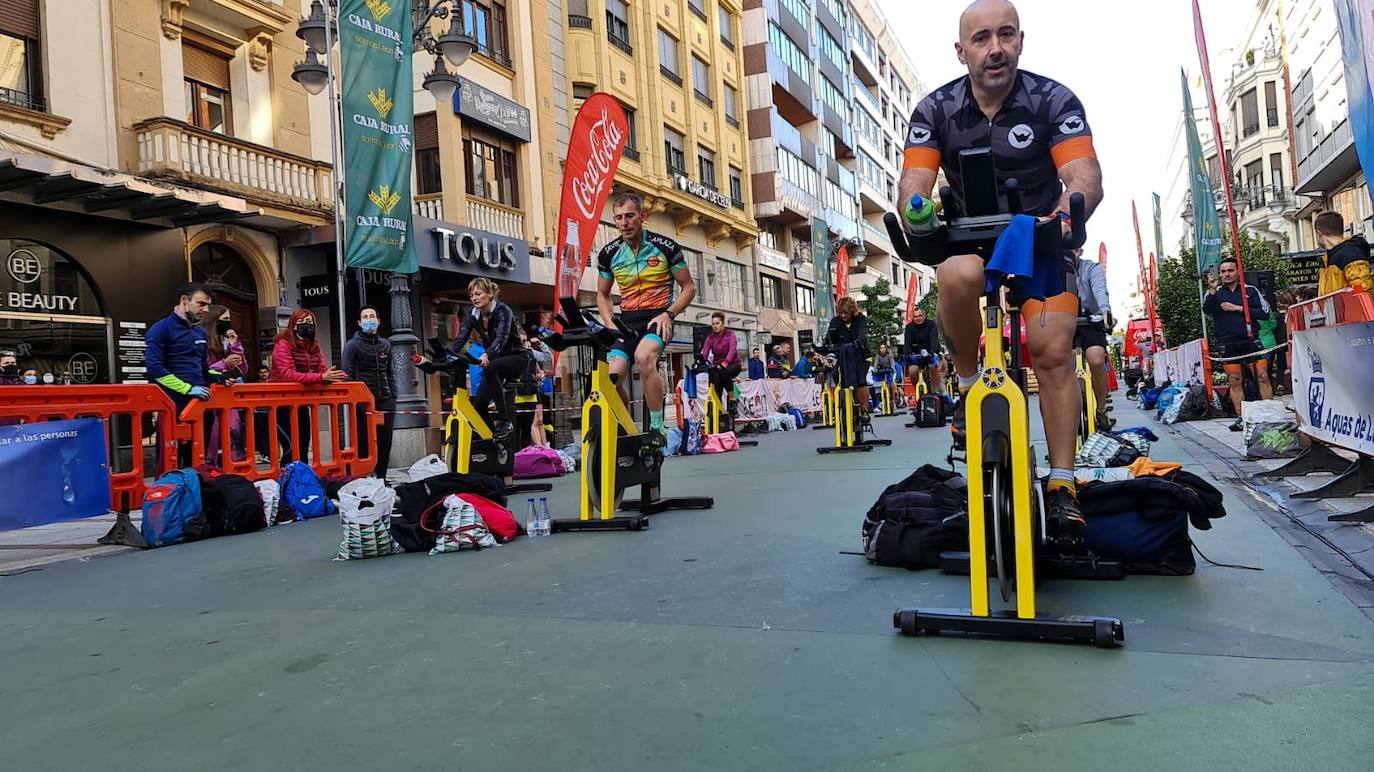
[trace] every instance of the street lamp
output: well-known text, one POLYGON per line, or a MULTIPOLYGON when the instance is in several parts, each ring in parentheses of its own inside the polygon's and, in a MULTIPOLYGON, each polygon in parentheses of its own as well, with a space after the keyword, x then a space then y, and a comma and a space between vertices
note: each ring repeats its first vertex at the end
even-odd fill
POLYGON ((318 95, 326 89, 329 77, 328 68, 318 60, 318 56, 312 47, 306 50, 306 60, 296 65, 293 70, 291 77, 312 95, 318 95))
MULTIPOLYGON (((340 104, 332 53, 337 34, 338 0, 312 0, 309 15, 298 22, 296 34, 307 46, 305 60, 294 66, 291 77, 313 96, 327 91, 329 103, 335 237, 335 256, 337 275, 339 346, 349 338, 345 299, 346 267, 343 224, 345 180, 343 166, 340 162, 340 104)), ((423 87, 442 105, 451 105, 460 84, 458 77, 445 66, 445 60, 456 69, 464 63, 477 48, 476 40, 464 33, 456 0, 411 0, 412 30, 412 51, 422 49, 434 56, 434 67, 423 80, 423 87), (437 38, 429 25, 436 19, 449 19, 448 30, 437 38)), ((419 342, 412 329, 411 296, 411 278, 405 274, 393 273, 390 278, 391 313, 393 368, 403 367, 417 350, 419 342)), ((397 409, 403 412, 396 428, 407 428, 408 415, 420 415, 426 406, 413 377, 397 377, 397 409)), ((428 422, 422 420, 415 424, 421 427, 428 422)))

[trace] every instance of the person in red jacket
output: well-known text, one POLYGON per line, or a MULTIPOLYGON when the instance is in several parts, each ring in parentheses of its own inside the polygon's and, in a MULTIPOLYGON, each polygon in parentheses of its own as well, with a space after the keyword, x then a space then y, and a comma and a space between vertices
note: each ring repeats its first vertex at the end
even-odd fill
MULTIPOLYGON (((348 375, 343 371, 326 364, 321 346, 316 339, 316 319, 312 311, 301 308, 293 313, 286 328, 276 335, 271 364, 271 381, 278 382, 309 384, 333 383, 347 380, 348 375)), ((310 463, 311 425, 309 408, 301 408, 296 419, 300 438, 300 453, 294 457, 310 463)), ((278 423, 284 436, 290 436, 290 408, 281 408, 278 412, 278 423)), ((292 448, 284 448, 284 461, 293 460, 292 448)))

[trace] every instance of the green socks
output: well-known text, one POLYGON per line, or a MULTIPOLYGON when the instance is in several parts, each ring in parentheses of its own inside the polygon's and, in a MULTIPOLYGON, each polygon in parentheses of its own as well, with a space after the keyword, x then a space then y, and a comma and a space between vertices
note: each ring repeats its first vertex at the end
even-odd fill
POLYGON ((659 431, 663 429, 665 422, 663 409, 656 411, 650 411, 650 429, 653 431, 659 431))

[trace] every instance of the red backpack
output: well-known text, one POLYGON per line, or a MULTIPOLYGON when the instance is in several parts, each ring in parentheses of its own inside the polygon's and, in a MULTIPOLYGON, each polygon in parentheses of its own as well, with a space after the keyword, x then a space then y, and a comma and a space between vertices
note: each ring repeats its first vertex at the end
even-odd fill
POLYGON ((464 493, 457 496, 474 507, 494 537, 501 543, 512 541, 520 532, 520 525, 512 512, 503 506, 475 494, 464 493))

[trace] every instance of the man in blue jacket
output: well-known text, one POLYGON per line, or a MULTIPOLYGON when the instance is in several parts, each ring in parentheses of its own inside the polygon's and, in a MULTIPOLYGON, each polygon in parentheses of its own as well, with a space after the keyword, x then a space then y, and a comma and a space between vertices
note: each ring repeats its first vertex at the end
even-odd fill
POLYGON ((179 412, 193 399, 206 399, 210 396, 208 386, 210 382, 207 358, 207 334, 200 324, 211 302, 211 295, 201 284, 187 284, 179 290, 178 304, 168 316, 155 323, 145 334, 147 378, 167 391, 179 412))

